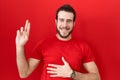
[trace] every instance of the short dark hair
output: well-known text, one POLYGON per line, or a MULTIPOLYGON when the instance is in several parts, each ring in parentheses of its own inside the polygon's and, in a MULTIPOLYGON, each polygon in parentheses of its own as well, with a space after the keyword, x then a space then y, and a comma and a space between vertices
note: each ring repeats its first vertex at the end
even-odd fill
POLYGON ((58 9, 56 12, 56 21, 58 19, 58 15, 59 11, 63 11, 72 12, 74 16, 73 21, 75 21, 76 17, 76 13, 74 9, 72 8, 73 7, 68 4, 66 4, 64 5, 59 8, 58 9))

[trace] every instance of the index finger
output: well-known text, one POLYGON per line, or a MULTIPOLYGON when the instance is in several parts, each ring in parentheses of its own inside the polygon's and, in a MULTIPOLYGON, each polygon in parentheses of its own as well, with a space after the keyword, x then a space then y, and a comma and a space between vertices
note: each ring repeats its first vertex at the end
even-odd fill
POLYGON ((29 20, 27 19, 25 23, 25 31, 27 31, 27 27, 28 27, 29 20))
POLYGON ((53 67, 61 67, 63 65, 52 64, 48 64, 48 66, 53 67))
POLYGON ((30 28, 30 23, 28 19, 27 18, 25 25, 25 30, 29 36, 30 28))

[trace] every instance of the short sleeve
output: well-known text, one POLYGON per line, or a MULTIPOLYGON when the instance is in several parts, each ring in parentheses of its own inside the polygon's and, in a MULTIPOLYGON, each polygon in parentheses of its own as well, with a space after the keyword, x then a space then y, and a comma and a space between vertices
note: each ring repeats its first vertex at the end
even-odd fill
POLYGON ((29 57, 41 60, 42 58, 42 41, 40 41, 35 47, 32 52, 32 55, 29 57))
POLYGON ((82 59, 83 63, 85 63, 90 62, 95 60, 95 58, 92 51, 91 51, 90 47, 86 44, 84 44, 84 46, 83 51, 84 49, 83 56, 83 61, 82 59))

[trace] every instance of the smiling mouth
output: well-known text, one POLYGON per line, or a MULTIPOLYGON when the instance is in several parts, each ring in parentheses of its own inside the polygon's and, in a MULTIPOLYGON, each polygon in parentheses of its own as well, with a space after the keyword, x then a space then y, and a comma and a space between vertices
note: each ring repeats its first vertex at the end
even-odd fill
POLYGON ((71 28, 63 27, 64 28, 61 27, 58 29, 65 30, 69 30, 71 28))

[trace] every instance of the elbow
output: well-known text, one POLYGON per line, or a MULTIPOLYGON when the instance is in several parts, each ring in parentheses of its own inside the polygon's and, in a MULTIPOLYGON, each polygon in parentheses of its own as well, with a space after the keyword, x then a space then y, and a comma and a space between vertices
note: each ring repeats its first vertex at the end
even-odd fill
POLYGON ((29 76, 25 75, 20 74, 20 76, 19 74, 20 78, 27 78, 29 76))
POLYGON ((18 73, 19 71, 19 77, 23 79, 24 78, 30 77, 28 76, 31 74, 30 70, 22 70, 20 71, 19 69, 18 73))
POLYGON ((98 76, 98 80, 101 80, 100 76, 98 76))
POLYGON ((93 75, 91 78, 91 80, 101 80, 100 77, 101 76, 97 73, 92 73, 93 75))
POLYGON ((96 74, 96 80, 101 80, 100 75, 98 74, 96 74))
POLYGON ((19 74, 20 78, 27 78, 29 75, 28 74, 20 73, 19 74))

